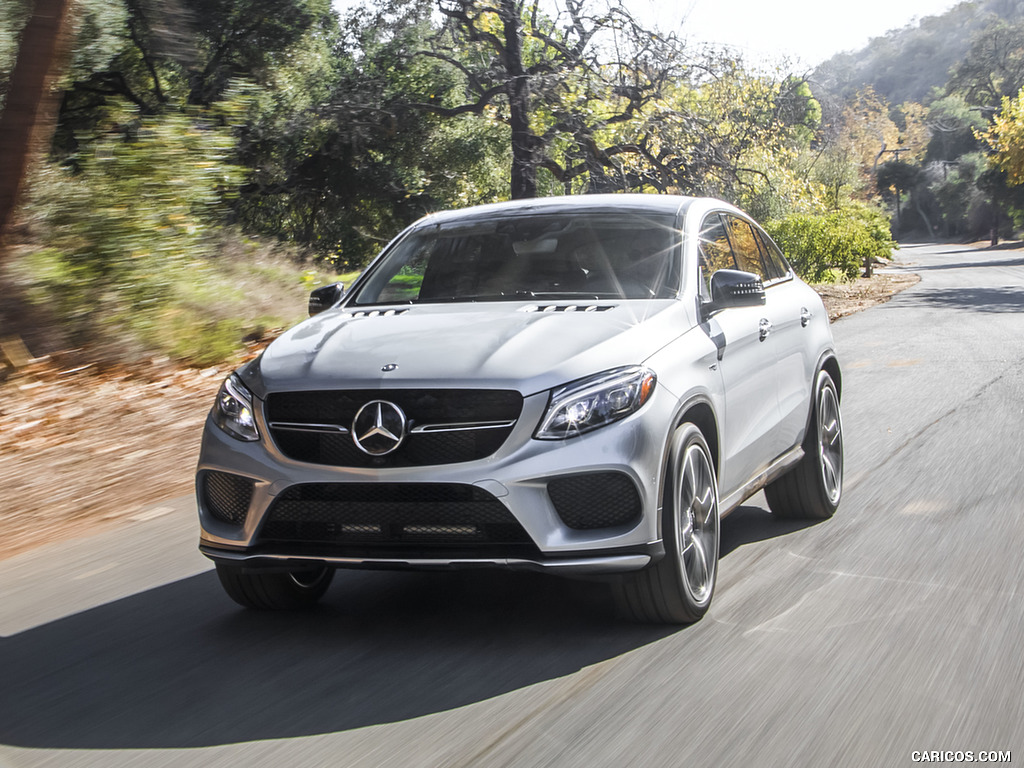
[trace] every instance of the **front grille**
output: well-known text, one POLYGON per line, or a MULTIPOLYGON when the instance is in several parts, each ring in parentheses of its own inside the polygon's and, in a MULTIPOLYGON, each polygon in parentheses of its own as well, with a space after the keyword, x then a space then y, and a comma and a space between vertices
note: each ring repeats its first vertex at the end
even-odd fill
POLYGON ((201 491, 205 508, 215 517, 225 522, 240 525, 245 523, 253 493, 254 483, 251 479, 228 473, 212 471, 203 474, 201 482, 201 491))
POLYGON ((450 552, 466 557, 467 550, 482 554, 499 547, 503 556, 536 552, 527 533, 502 503, 485 491, 471 485, 432 483, 388 484, 378 483, 317 483, 292 486, 274 500, 260 530, 256 544, 284 544, 308 546, 329 546, 331 554, 338 556, 384 556, 389 553, 435 555, 450 552))
POLYGON ((642 503, 635 484, 629 476, 618 472, 584 474, 558 478, 548 482, 547 490, 558 515, 569 528, 585 530, 616 527, 637 523, 641 517, 642 503))
POLYGON ((343 467, 398 467, 449 464, 486 458, 498 450, 510 434, 522 410, 522 397, 518 392, 503 390, 453 390, 353 390, 275 393, 266 398, 265 413, 274 442, 286 457, 302 462, 343 467), (397 450, 383 456, 370 456, 357 447, 350 432, 355 415, 364 404, 375 400, 384 400, 399 406, 406 415, 410 432, 397 450), (423 426, 443 427, 444 431, 412 431, 423 426))

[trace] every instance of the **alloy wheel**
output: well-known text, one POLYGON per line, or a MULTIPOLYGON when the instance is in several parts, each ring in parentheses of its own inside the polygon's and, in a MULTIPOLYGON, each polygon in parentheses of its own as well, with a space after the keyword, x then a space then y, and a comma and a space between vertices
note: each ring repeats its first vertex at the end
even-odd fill
POLYGON ((702 603, 709 599, 714 583, 718 557, 718 527, 719 521, 717 491, 712 468, 706 454, 699 445, 691 444, 686 450, 680 470, 678 508, 678 550, 681 556, 683 576, 689 591, 695 602, 702 603))
POLYGON ((843 444, 841 418, 835 391, 831 386, 823 386, 820 392, 817 412, 818 416, 819 456, 824 490, 830 502, 834 505, 838 503, 842 491, 843 459, 843 444))

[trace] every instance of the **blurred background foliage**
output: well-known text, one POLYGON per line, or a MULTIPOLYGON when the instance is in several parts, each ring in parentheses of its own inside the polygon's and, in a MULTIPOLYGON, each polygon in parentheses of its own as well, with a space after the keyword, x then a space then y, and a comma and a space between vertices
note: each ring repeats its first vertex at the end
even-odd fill
MULTIPOLYGON (((1019 183, 1024 176, 1024 4, 1019 0, 978 0, 875 39, 863 51, 835 56, 812 72, 798 72, 786 63, 750 65, 735 51, 685 45, 672 31, 645 28, 623 4, 578 0, 538 5, 508 0, 372 0, 340 16, 326 0, 77 0, 73 7, 74 45, 58 83, 60 108, 45 155, 35 163, 9 253, 0 263, 5 301, 0 322, 25 332, 38 346, 86 345, 124 356, 160 354, 203 365, 228 357, 246 340, 299 319, 308 289, 363 267, 402 228, 429 211, 525 196, 625 191, 711 195, 736 203, 763 222, 804 277, 813 281, 848 279, 890 252, 901 235, 998 238, 1024 223, 1019 183)), ((32 0, 0 0, 0 104, 4 103, 32 0)))

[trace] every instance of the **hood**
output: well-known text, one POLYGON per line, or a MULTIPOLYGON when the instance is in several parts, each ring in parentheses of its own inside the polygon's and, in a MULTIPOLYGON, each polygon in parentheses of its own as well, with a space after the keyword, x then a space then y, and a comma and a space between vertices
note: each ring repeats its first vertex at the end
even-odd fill
POLYGON ((314 316, 283 334, 241 374, 257 396, 264 397, 267 392, 347 388, 371 389, 396 387, 511 388, 527 396, 603 370, 640 363, 688 328, 688 318, 680 302, 673 300, 607 302, 566 312, 565 304, 553 307, 507 303, 426 305, 361 309, 336 308, 314 316))

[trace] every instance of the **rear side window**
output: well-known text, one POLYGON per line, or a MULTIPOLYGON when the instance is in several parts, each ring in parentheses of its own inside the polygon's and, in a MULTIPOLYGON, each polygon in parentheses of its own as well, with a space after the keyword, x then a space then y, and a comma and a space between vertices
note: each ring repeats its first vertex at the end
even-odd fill
POLYGON ((763 259, 769 272, 770 279, 780 279, 786 277, 790 274, 790 268, 779 248, 766 234, 758 230, 755 230, 761 247, 763 259))

